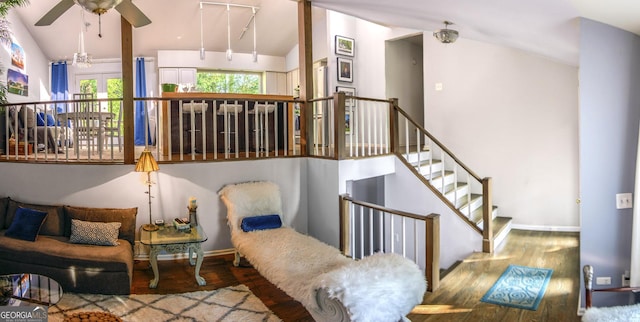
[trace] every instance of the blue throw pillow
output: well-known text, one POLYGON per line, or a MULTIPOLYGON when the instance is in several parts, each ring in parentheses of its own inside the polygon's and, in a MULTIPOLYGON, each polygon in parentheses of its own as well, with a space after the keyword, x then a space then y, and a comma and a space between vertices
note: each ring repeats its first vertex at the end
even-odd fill
POLYGON ((5 233, 5 236, 28 241, 35 241, 41 227, 48 213, 32 209, 19 207, 18 207, 15 213, 13 220, 5 233))
POLYGON ((282 223, 279 215, 275 214, 271 215, 267 215, 250 217, 246 217, 242 219, 241 226, 242 230, 246 232, 257 230, 263 230, 279 228, 282 226, 282 223))
POLYGON ((48 126, 52 126, 56 125, 55 119, 54 119, 53 115, 49 114, 46 114, 42 112, 38 112, 40 113, 37 113, 37 126, 45 126, 45 117, 46 119, 46 125, 48 126))

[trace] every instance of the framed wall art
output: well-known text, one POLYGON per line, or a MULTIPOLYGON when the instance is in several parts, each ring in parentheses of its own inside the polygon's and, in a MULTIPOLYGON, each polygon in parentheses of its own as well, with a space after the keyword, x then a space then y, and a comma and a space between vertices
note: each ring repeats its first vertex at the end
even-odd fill
POLYGON ((354 60, 350 59, 339 57, 338 56, 337 61, 338 81, 343 82, 353 82, 353 61, 354 60))
POLYGON ((19 44, 15 43, 11 43, 11 62, 13 66, 15 66, 20 69, 23 70, 25 66, 25 53, 23 49, 19 44))
MULTIPOLYGON (((336 86, 336 92, 344 92, 346 96, 356 96, 356 90, 354 87, 340 86, 336 86)), ((349 108, 350 107, 355 107, 355 100, 347 98, 346 97, 345 103, 345 107, 349 108)))
POLYGON ((28 76, 18 71, 11 69, 7 69, 7 91, 10 93, 16 94, 24 96, 28 96, 28 76))
POLYGON ((343 36, 336 35, 335 38, 335 53, 337 54, 349 56, 353 57, 354 55, 354 49, 355 43, 354 39, 345 37, 343 36))

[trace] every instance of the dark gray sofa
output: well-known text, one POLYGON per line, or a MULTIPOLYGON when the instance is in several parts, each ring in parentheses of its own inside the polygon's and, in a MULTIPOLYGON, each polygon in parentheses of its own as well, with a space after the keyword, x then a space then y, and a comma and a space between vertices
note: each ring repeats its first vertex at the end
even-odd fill
POLYGON ((114 208, 91 208, 54 205, 42 205, 22 203, 8 198, 0 198, 0 274, 31 273, 47 276, 57 281, 62 287, 64 292, 107 294, 129 294, 133 275, 133 253, 137 208, 118 209, 114 208), (69 239, 71 232, 71 219, 95 222, 121 222, 117 246, 101 246, 71 243, 69 239), (48 212, 47 216, 34 242, 17 239, 5 236, 5 232, 10 225, 18 207, 28 208, 48 212))

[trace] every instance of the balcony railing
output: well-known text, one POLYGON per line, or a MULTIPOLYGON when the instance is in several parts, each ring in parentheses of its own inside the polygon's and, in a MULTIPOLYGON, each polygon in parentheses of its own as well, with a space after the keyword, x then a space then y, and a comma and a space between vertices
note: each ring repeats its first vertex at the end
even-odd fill
POLYGON ((126 119, 121 99, 103 99, 55 101, 0 105, 0 126, 6 139, 0 143, 1 159, 12 161, 109 163, 123 163, 127 148, 124 142, 136 134, 134 147, 136 156, 143 149, 150 149, 158 161, 196 161, 299 156, 304 154, 300 145, 300 107, 305 104, 291 99, 253 99, 240 95, 231 95, 223 98, 143 98, 134 100, 134 118, 139 121, 132 127, 135 133, 125 133, 126 123, 134 123, 133 119, 126 119))
POLYGON ((347 96, 343 93, 337 93, 331 97, 310 100, 312 119, 312 134, 309 140, 311 144, 310 155, 314 156, 340 159, 361 158, 391 154, 391 136, 389 122, 390 101, 352 96, 347 96))

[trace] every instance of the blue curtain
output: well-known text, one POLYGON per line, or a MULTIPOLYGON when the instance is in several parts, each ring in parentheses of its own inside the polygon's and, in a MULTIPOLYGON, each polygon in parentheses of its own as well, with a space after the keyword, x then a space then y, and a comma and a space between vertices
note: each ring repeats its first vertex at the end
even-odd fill
MULTIPOLYGON (((151 137, 149 128, 145 119, 147 119, 147 111, 145 108, 145 103, 141 101, 135 101, 135 108, 134 131, 134 144, 137 146, 145 146, 145 138, 147 139, 147 143, 151 145, 151 137)), ((146 78, 144 58, 136 58, 136 76, 135 97, 137 98, 146 97, 146 78)))
MULTIPOLYGON (((51 101, 62 100, 68 100, 68 85, 67 62, 57 62, 51 64, 51 101)), ((64 104, 56 104, 56 108, 57 112, 64 112, 64 104)))

